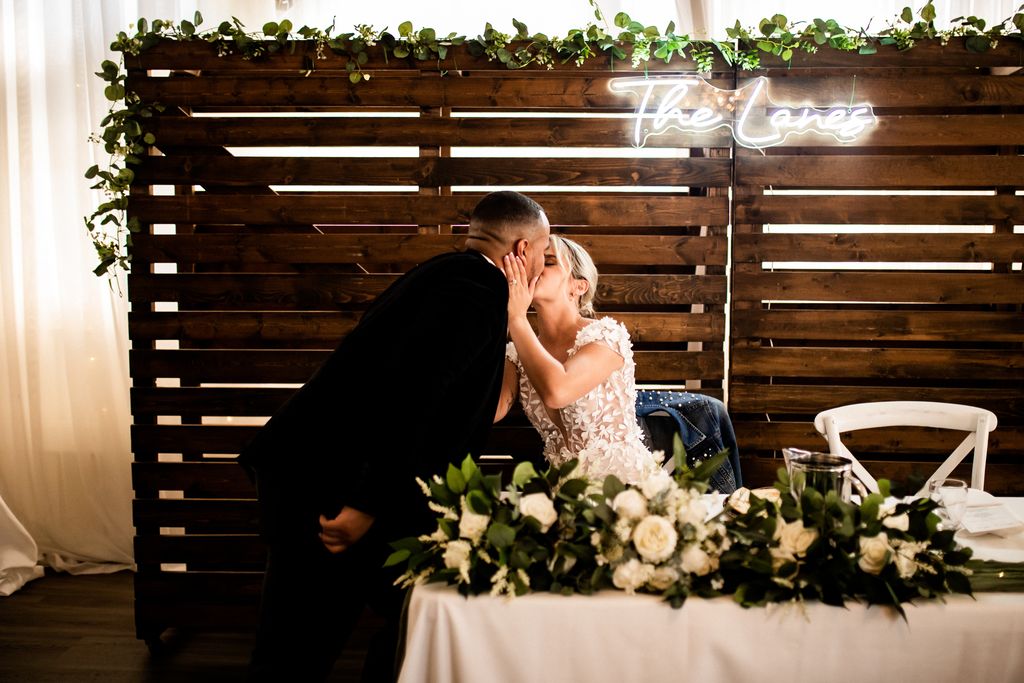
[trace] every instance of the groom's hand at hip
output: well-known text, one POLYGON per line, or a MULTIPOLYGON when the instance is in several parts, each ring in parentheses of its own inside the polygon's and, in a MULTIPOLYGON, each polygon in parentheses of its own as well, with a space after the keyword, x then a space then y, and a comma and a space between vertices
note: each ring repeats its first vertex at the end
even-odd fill
POLYGON ((337 554, 346 550, 359 540, 367 532, 374 521, 374 517, 351 507, 344 507, 335 519, 329 519, 322 515, 320 517, 321 532, 319 535, 321 540, 329 552, 337 554))

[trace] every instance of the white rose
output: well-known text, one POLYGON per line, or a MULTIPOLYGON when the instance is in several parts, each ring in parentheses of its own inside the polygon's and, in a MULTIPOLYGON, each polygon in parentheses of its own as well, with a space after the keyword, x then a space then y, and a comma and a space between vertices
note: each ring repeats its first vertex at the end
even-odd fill
POLYGON ((621 564, 615 568, 612 579, 613 583, 616 587, 631 593, 645 584, 654 575, 654 568, 650 565, 642 563, 637 559, 633 558, 621 564))
POLYGON ((638 491, 634 489, 626 489, 617 495, 612 502, 612 508, 619 517, 630 520, 636 520, 644 518, 647 514, 647 502, 643 495, 638 491))
POLYGON ((679 574, 676 569, 669 567, 659 567, 654 570, 653 576, 649 579, 650 586, 656 590, 666 590, 679 580, 679 574))
POLYGON ((904 513, 899 515, 885 517, 882 521, 883 526, 905 532, 909 529, 909 519, 907 514, 904 513))
POLYGON ((489 515, 484 515, 478 514, 470 510, 463 498, 462 505, 462 513, 459 522, 459 536, 470 540, 474 545, 478 544, 486 530, 490 521, 489 515))
POLYGON ((696 528, 702 527, 707 515, 707 508, 704 502, 699 498, 691 498, 685 507, 681 507, 678 512, 677 517, 680 524, 689 524, 696 528))
POLYGON ((783 551, 798 557, 803 557, 809 548, 818 537, 818 533, 816 529, 804 527, 801 520, 797 520, 791 523, 785 523, 780 520, 780 525, 776 529, 776 536, 780 541, 780 547, 783 551))
POLYGON ((664 470, 659 468, 655 470, 641 482, 640 487, 642 493, 647 499, 652 499, 660 493, 670 488, 673 483, 673 478, 664 470))
POLYGON ((545 493, 535 493, 524 496, 520 499, 519 508, 521 514, 535 518, 541 525, 541 531, 546 532, 557 519, 557 513, 551 500, 545 493))
POLYGON ((633 542, 639 554, 649 562, 658 563, 668 559, 674 552, 678 538, 678 534, 670 521, 663 517, 653 515, 644 518, 636 526, 633 533, 633 542))
POLYGON ((863 537, 859 539, 860 556, 858 563, 859 568, 868 574, 879 574, 890 559, 890 547, 887 535, 884 532, 872 537, 863 537))
POLYGON ((749 500, 750 496, 750 490, 745 487, 741 487, 734 491, 729 497, 727 502, 728 506, 741 515, 746 514, 749 510, 750 504, 749 500))
POLYGON ((709 555, 699 546, 694 544, 687 547, 681 555, 681 566, 683 571, 701 576, 708 574, 713 570, 713 564, 709 555))
POLYGON ((454 540, 447 544, 443 557, 446 567, 452 569, 460 569, 468 562, 472 548, 469 542, 461 540, 454 540))
POLYGON ((797 561, 796 560, 792 553, 787 550, 780 547, 773 547, 769 549, 769 553, 772 559, 772 569, 776 572, 785 564, 797 561))
POLYGON ((893 559, 900 577, 904 579, 908 579, 914 576, 918 569, 918 565, 915 558, 918 553, 927 549, 927 543, 920 543, 896 541, 896 547, 894 553, 893 559))

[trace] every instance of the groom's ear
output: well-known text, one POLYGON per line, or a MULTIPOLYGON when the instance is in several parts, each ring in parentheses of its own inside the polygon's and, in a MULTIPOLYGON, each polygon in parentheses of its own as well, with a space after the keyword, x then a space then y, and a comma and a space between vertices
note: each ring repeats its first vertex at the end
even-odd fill
POLYGON ((529 245, 529 241, 526 239, 519 239, 514 242, 512 251, 514 255, 518 256, 525 260, 526 251, 529 245))

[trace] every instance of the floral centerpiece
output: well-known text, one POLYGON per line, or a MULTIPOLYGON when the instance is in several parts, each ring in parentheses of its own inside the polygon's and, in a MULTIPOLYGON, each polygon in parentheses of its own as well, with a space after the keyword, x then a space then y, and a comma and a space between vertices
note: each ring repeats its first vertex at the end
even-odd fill
POLYGON ((859 505, 843 501, 837 495, 806 488, 798 499, 791 495, 787 472, 781 469, 774 489, 753 492, 740 488, 724 504, 705 494, 708 478, 727 456, 723 452, 692 470, 686 467, 681 445, 677 441, 675 477, 660 469, 636 485, 625 485, 613 475, 596 482, 574 474, 575 460, 538 474, 529 462, 516 466, 511 484, 502 491, 498 475, 485 476, 469 458, 428 482, 419 481, 431 509, 440 516, 434 533, 395 541, 387 566, 405 563, 402 585, 441 581, 455 585, 462 595, 491 594, 512 597, 534 591, 586 594, 610 588, 661 595, 676 608, 689 596, 732 595, 742 606, 813 599, 841 606, 847 598, 892 605, 903 614, 901 603, 951 592, 970 593, 969 549, 958 547, 951 531, 940 530, 935 501, 923 498, 898 503, 888 497, 888 482, 880 481, 880 493, 866 496, 859 505))

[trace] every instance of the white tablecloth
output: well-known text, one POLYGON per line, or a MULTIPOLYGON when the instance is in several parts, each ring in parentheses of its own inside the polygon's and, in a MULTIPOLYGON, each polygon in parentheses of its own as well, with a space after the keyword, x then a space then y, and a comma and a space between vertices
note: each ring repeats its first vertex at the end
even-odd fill
MULTIPOLYGON (((707 600, 692 597, 680 610, 673 609, 656 597, 607 591, 591 597, 533 594, 512 600, 483 596, 465 599, 450 587, 433 584, 414 589, 409 608, 405 656, 400 683, 572 681, 648 682, 663 681, 731 681, 832 682, 883 679, 902 683, 948 681, 1024 682, 1024 594, 981 593, 976 600, 960 595, 906 606, 907 623, 891 609, 850 603, 847 610, 816 603, 744 609, 726 597, 707 600)), ((962 539, 976 549, 977 559, 1024 560, 1024 532, 1005 539, 989 536, 962 539)), ((1024 498, 1002 500, 1024 520, 1024 498)))

